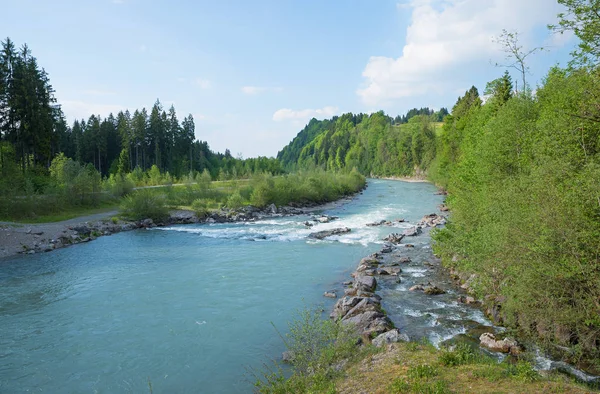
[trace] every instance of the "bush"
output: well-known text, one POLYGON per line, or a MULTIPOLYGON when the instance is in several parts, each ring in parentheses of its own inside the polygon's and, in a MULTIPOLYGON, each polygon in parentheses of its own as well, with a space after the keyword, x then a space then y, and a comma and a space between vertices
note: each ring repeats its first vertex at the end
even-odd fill
POLYGON ((353 328, 331 320, 322 318, 320 309, 310 310, 306 309, 297 313, 297 318, 289 324, 289 332, 283 339, 289 352, 292 356, 292 376, 287 380, 282 369, 278 366, 274 369, 268 369, 256 380, 255 387, 262 393, 292 393, 335 392, 334 379, 339 373, 334 366, 343 360, 347 360, 361 356, 356 347, 360 337, 353 328))
POLYGON ((131 220, 141 220, 149 218, 156 222, 161 222, 167 219, 169 215, 169 212, 164 197, 149 189, 142 189, 124 198, 121 208, 121 212, 122 216, 131 220))
POLYGON ((244 203, 244 201, 242 197, 238 191, 236 191, 232 194, 231 194, 227 201, 226 206, 232 209, 238 209, 242 207, 244 203))

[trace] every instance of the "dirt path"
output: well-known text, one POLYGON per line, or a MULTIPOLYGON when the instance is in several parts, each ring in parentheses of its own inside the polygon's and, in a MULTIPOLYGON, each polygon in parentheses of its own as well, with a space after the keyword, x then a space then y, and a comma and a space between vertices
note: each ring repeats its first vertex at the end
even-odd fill
POLYGON ((82 216, 63 221, 51 223, 32 224, 28 224, 8 222, 0 222, 0 259, 20 253, 27 249, 33 249, 37 245, 46 245, 62 236, 69 235, 71 231, 69 228, 89 222, 95 222, 112 217, 118 214, 118 210, 112 210, 104 212, 90 215, 82 216))

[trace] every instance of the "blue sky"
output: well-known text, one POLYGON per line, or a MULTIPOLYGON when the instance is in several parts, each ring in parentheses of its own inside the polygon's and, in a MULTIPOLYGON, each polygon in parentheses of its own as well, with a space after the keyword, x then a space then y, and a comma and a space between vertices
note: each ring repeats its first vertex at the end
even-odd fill
POLYGON ((524 47, 547 46, 549 51, 531 57, 528 81, 534 86, 541 81, 550 66, 558 63, 565 66, 575 41, 570 36, 550 36, 545 26, 554 22, 560 7, 552 0, 359 0, 170 1, 114 0, 14 1, 0 0, 0 9, 8 16, 0 26, 0 37, 9 37, 19 45, 27 43, 41 66, 45 67, 69 122, 95 114, 103 116, 126 109, 150 108, 158 97, 166 109, 174 103, 180 120, 190 112, 195 118, 197 138, 207 141, 214 150, 223 151, 227 148, 246 157, 260 155, 273 156, 296 135, 311 117, 326 118, 345 112, 370 112, 382 109, 392 116, 403 114, 412 107, 452 107, 458 96, 473 84, 483 91, 485 83, 501 75, 505 70, 494 66, 504 56, 492 39, 505 29, 519 32, 524 47))

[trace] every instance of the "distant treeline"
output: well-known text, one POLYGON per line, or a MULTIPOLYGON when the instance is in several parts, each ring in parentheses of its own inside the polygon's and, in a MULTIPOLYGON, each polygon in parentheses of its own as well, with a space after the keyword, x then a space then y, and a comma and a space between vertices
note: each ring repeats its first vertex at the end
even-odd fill
POLYGON ((366 175, 390 176, 395 175, 407 176, 427 168, 435 156, 436 148, 436 122, 447 113, 446 109, 434 112, 426 108, 421 110, 412 110, 406 115, 395 119, 408 119, 408 123, 397 124, 394 119, 388 116, 381 111, 370 115, 350 113, 324 121, 312 119, 306 127, 285 147, 277 155, 285 169, 291 170, 299 168, 322 168, 327 170, 356 169, 366 175))
POLYGON ((76 120, 70 127, 57 101, 47 73, 39 65, 26 44, 17 50, 13 41, 8 37, 2 44, 0 56, 0 173, 4 188, 24 190, 27 181, 33 182, 36 191, 41 192, 48 177, 51 161, 60 153, 83 165, 90 162, 103 178, 116 173, 124 174, 135 169, 147 171, 153 166, 175 179, 208 170, 212 177, 223 179, 248 175, 257 172, 281 173, 279 162, 272 158, 261 157, 244 160, 232 156, 228 149, 223 154, 213 152, 205 141, 196 140, 194 119, 190 113, 180 123, 173 105, 166 112, 158 99, 149 111, 144 108, 136 110, 132 113, 127 110, 104 118, 93 114, 87 119, 76 120))

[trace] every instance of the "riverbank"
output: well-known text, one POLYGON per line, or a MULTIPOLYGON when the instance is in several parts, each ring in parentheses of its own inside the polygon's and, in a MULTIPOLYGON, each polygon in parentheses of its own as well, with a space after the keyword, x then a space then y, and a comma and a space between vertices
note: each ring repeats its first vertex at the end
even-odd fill
POLYGON ((5 222, 0 224, 0 259, 6 258, 20 254, 31 254, 48 252, 68 246, 92 241, 101 236, 106 236, 121 232, 145 228, 162 227, 180 224, 210 223, 229 223, 254 221, 276 217, 308 214, 334 208, 351 200, 355 195, 345 197, 337 201, 320 204, 310 204, 278 207, 272 204, 263 209, 250 206, 246 206, 236 210, 228 209, 213 210, 204 217, 199 218, 194 211, 179 209, 170 211, 169 217, 166 221, 156 223, 150 219, 135 221, 125 220, 119 217, 119 211, 113 210, 97 214, 79 217, 59 222, 34 224, 15 223, 5 222))

